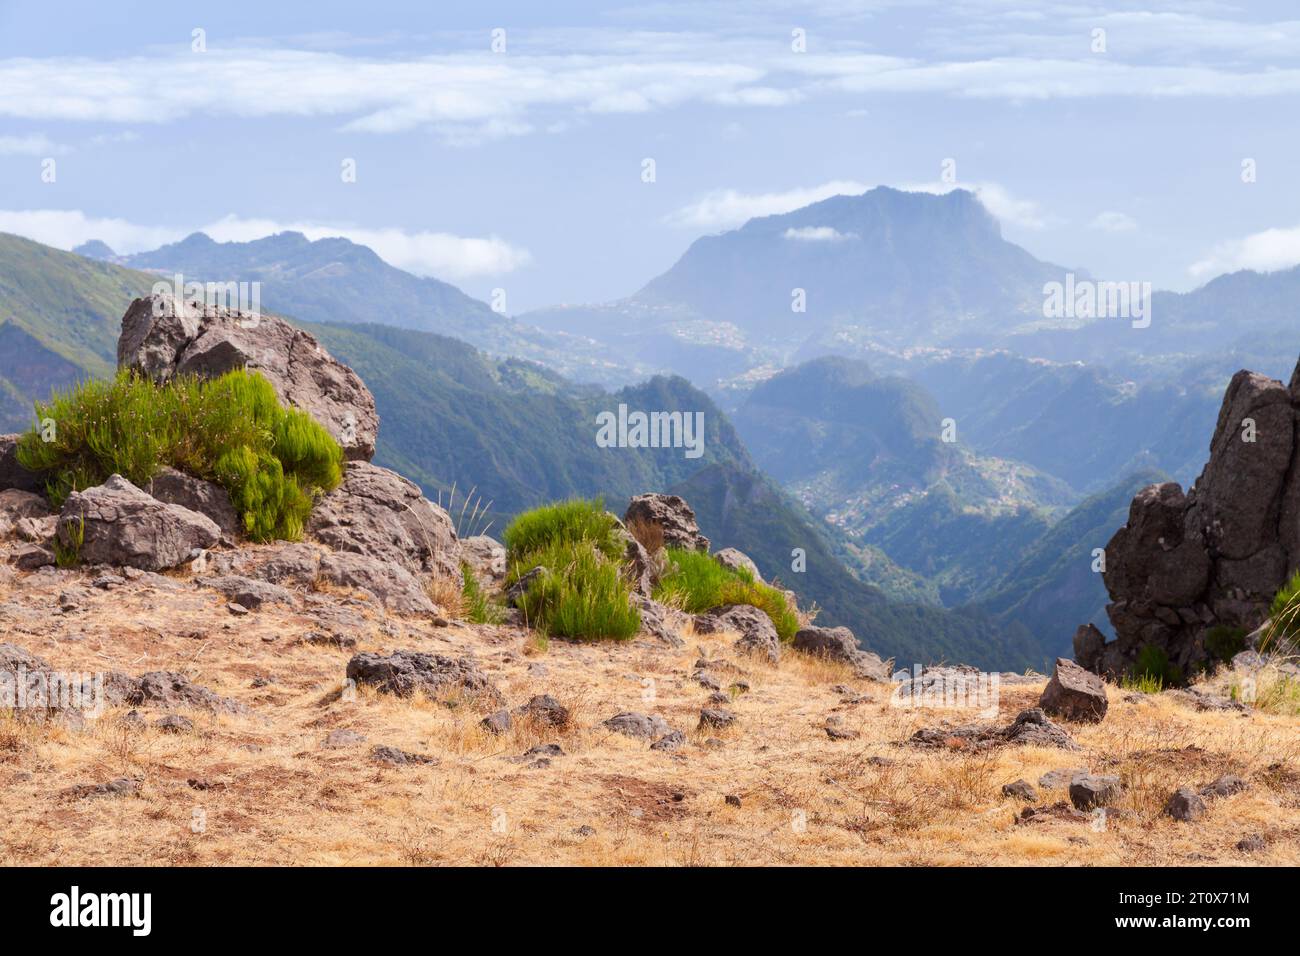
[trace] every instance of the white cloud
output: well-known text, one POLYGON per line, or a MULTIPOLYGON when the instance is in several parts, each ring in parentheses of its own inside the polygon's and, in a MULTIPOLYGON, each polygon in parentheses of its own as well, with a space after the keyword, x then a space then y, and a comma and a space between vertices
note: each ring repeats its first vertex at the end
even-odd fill
POLYGON ((790 240, 812 242, 828 242, 843 241, 858 238, 857 233, 842 233, 832 227, 804 227, 800 228, 789 228, 783 234, 784 238, 790 240))
POLYGON ((1188 271, 1196 279, 1242 270, 1268 272, 1287 269, 1300 264, 1300 226, 1290 228, 1273 228, 1219 244, 1206 257, 1190 266, 1188 271))
POLYGON ((669 224, 689 228, 711 230, 734 228, 753 218, 789 212, 836 195, 857 195, 869 189, 870 185, 851 180, 835 180, 816 186, 772 193, 748 194, 730 189, 718 190, 708 193, 700 199, 671 213, 666 219, 669 224))
POLYGON ((1133 218, 1124 213, 1116 211, 1104 211, 1096 216, 1089 224, 1090 228, 1113 233, 1131 231, 1135 230, 1138 224, 1133 218))
MULTIPOLYGON (((747 194, 732 189, 716 190, 675 211, 664 219, 668 224, 692 229, 714 231, 734 228, 753 218, 786 213, 837 195, 860 195, 874 186, 854 180, 834 180, 816 186, 769 193, 747 194)), ((970 189, 993 216, 1003 222, 1024 228, 1037 230, 1060 224, 1059 220, 1046 214, 1036 202, 1015 198, 1003 187, 995 183, 910 183, 894 187, 907 191, 940 195, 956 189, 970 189)))
POLYGON ((229 216, 193 229, 143 225, 120 219, 90 217, 78 210, 0 211, 0 231, 18 234, 57 248, 70 249, 90 239, 101 239, 117 252, 126 254, 153 249, 180 239, 194 231, 203 231, 217 241, 249 241, 284 231, 298 231, 311 240, 340 236, 373 249, 380 257, 393 266, 418 274, 454 281, 504 274, 530 264, 531 253, 498 237, 462 237, 447 233, 302 222, 285 222, 229 216))
POLYGON ((55 143, 43 134, 30 134, 23 136, 0 136, 0 155, 24 155, 48 157, 66 152, 66 148, 55 143))

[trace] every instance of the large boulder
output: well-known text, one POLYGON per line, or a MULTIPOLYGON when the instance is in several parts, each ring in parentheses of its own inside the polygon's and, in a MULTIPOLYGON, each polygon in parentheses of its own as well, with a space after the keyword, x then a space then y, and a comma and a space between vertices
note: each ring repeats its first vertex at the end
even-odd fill
POLYGON ((360 461, 347 463, 341 484, 317 502, 306 528, 310 537, 338 551, 352 552, 395 564, 417 576, 431 574, 460 576, 460 547, 451 520, 445 511, 424 498, 419 486, 390 470, 360 461))
POLYGON ((862 649, 851 631, 845 627, 830 628, 811 626, 800 629, 795 635, 793 645, 796 650, 848 664, 852 667, 859 676, 881 681, 888 680, 890 675, 887 664, 877 655, 862 649))
POLYGON ((242 523, 232 503, 228 492, 218 485, 186 474, 170 467, 163 467, 151 480, 146 491, 156 499, 166 504, 175 504, 207 516, 219 527, 227 543, 234 543, 242 530, 242 523))
POLYGON ((674 495, 651 493, 633 496, 624 515, 624 521, 629 527, 635 523, 644 523, 656 526, 662 531, 664 544, 669 547, 708 552, 710 544, 709 539, 701 534, 694 512, 682 497, 674 495))
POLYGON ((0 435, 0 491, 10 489, 32 492, 43 492, 43 482, 40 476, 23 468, 18 462, 17 449, 20 435, 15 434, 0 435))
POLYGON ((1127 522, 1106 545, 1103 578, 1112 602, 1106 608, 1117 638, 1107 643, 1096 630, 1081 629, 1075 636, 1075 657, 1082 666, 1115 679, 1127 675, 1149 647, 1188 677, 1212 661, 1206 638, 1215 627, 1254 632, 1265 620, 1270 599, 1300 565, 1300 441, 1295 440, 1300 421, 1300 364, 1289 386, 1245 370, 1234 375, 1225 393, 1205 467, 1189 492, 1172 482, 1146 487, 1133 498, 1127 522))
POLYGON ((1039 706, 1046 714, 1078 722, 1099 722, 1105 717, 1108 707, 1108 699, 1103 681, 1095 674, 1069 659, 1058 658, 1053 675, 1040 697, 1039 706))
POLYGON ((323 556, 318 567, 318 580, 340 588, 360 590, 369 593, 387 610, 407 614, 432 614, 439 610, 414 576, 401 565, 367 555, 347 552, 336 552, 323 556))
POLYGON ((310 414, 338 440, 349 460, 368 460, 373 456, 379 422, 373 396, 355 372, 330 356, 315 337, 272 315, 243 313, 198 302, 179 301, 165 294, 135 299, 123 317, 117 352, 118 365, 145 373, 158 381, 183 373, 210 378, 241 367, 260 371, 272 384, 283 401, 310 414))
POLYGON ((203 550, 216 544, 221 536, 220 528, 210 518, 181 506, 158 501, 119 475, 113 475, 102 485, 69 494, 61 511, 57 531, 58 538, 65 548, 76 549, 82 563, 133 567, 149 571, 165 570, 189 561, 203 550))

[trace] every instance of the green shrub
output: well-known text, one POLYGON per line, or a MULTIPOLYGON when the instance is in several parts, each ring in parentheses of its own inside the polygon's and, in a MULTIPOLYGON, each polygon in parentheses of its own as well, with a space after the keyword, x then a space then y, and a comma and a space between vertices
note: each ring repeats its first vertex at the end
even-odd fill
POLYGON ((19 440, 18 459, 25 468, 45 474, 50 502, 58 508, 71 492, 100 484, 115 472, 142 487, 167 465, 226 487, 248 536, 256 541, 299 538, 316 496, 337 486, 342 476, 343 450, 322 426, 300 410, 283 408, 271 383, 255 371, 235 370, 209 381, 186 375, 161 384, 124 370, 112 381, 87 381, 36 405, 36 420, 53 422, 53 435, 42 435, 39 423, 19 440))
POLYGON ((576 544, 585 540, 607 557, 618 561, 624 555, 624 544, 618 532, 618 520, 606 511, 602 499, 592 499, 576 499, 537 508, 519 515, 507 527, 504 533, 504 542, 511 562, 519 562, 529 553, 540 551, 556 543, 576 544))
POLYGON ((769 585, 757 582, 747 569, 727 569, 712 557, 702 552, 668 548, 666 554, 669 567, 655 590, 655 599, 681 608, 690 613, 700 613, 723 604, 749 604, 765 612, 772 621, 781 640, 792 640, 800 625, 797 615, 790 607, 784 593, 769 585))
POLYGON ((1278 591, 1270 605, 1270 616, 1271 624, 1268 635, 1269 639, 1284 640, 1300 640, 1300 570, 1295 575, 1278 591))
POLYGON ((462 588, 465 610, 465 615, 471 622, 481 624, 499 624, 504 616, 504 609, 490 599, 480 584, 472 567, 468 562, 461 562, 463 584, 462 588))
POLYGON ((574 542, 558 541, 528 553, 512 572, 511 578, 516 579, 532 567, 543 566, 548 572, 533 582, 518 603, 530 625, 547 635, 583 639, 628 639, 640 630, 640 613, 630 600, 630 590, 618 564, 608 558, 584 539, 574 542))
POLYGON ((1183 673, 1181 668, 1171 663, 1166 652, 1155 645, 1145 645, 1139 653, 1139 657, 1130 674, 1131 678, 1136 681, 1149 683, 1158 689, 1178 685, 1183 682, 1183 673))
POLYGON ((1205 649, 1210 656, 1219 661, 1226 663, 1230 662, 1234 656, 1245 649, 1247 633, 1244 628, 1225 625, 1216 625, 1207 631, 1204 640, 1205 649))

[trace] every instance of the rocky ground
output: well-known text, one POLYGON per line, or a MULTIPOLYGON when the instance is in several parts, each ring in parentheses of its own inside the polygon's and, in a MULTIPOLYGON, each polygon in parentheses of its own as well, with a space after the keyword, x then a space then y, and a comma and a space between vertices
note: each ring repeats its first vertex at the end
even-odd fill
POLYGON ((1047 720, 1065 737, 1006 734, 1019 714, 1039 704, 1043 679, 1003 683, 996 713, 891 706, 894 683, 857 676, 850 665, 786 649, 778 662, 736 651, 736 633, 692 634, 688 623, 681 648, 648 636, 623 644, 541 643, 527 631, 387 613, 368 597, 326 585, 239 614, 223 592, 196 582, 193 571, 105 573, 100 569, 19 571, 0 564, 0 616, 11 662, 19 647, 61 670, 182 675, 153 681, 97 718, 33 720, 16 711, 0 718, 0 859, 16 864, 940 864, 1295 864, 1300 861, 1300 730, 1295 719, 1182 692, 1146 696, 1106 686, 1107 713, 1047 720), (453 683, 406 698, 346 677, 350 661, 366 651, 384 655, 399 649, 444 656, 453 683), (1180 786, 1198 790, 1226 775, 1238 777, 1193 820, 1175 820, 1166 805, 1180 786), (511 729, 494 734, 482 719, 512 709, 511 729), (703 708, 733 715, 727 727, 700 723, 703 708), (684 738, 676 749, 651 748, 674 729, 684 738), (605 721, 628 711, 648 718, 605 721))

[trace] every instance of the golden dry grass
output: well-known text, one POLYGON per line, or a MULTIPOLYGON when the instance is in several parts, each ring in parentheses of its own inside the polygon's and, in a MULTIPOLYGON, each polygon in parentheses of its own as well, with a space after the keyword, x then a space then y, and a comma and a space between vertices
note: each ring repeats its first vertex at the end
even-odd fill
MULTIPOLYGON (((177 670, 250 708, 244 717, 189 712, 197 733, 179 736, 129 729, 115 710, 79 731, 0 718, 0 860, 13 864, 686 865, 1300 864, 1300 724, 1290 715, 1198 712, 1168 696, 1131 695, 1111 687, 1111 712, 1102 724, 1071 727, 1083 752, 1008 747, 989 753, 919 750, 903 743, 919 726, 966 722, 970 714, 890 707, 890 686, 856 679, 842 666, 788 652, 779 667, 736 656, 727 636, 689 634, 681 651, 647 640, 607 645, 539 644, 519 630, 385 618, 372 605, 322 591, 315 596, 363 617, 356 636, 362 650, 409 648, 476 657, 513 706, 548 692, 572 710, 571 725, 560 733, 526 725, 494 738, 479 727, 480 710, 341 687, 349 652, 299 641, 316 626, 312 615, 279 606, 234 618, 219 596, 179 577, 134 582, 108 593, 88 588, 88 575, 0 576, 0 639, 25 647, 61 669, 177 670), (1002 796, 1001 784, 1068 766, 1121 775, 1127 786, 1119 806, 1132 813, 1099 830, 1080 822, 1013 823, 1022 803, 1002 796), (699 656, 732 661, 744 674, 716 670, 724 687, 741 676, 751 687, 731 702, 739 725, 722 733, 695 729, 708 692, 691 677, 699 656), (1248 779, 1250 790, 1212 803, 1203 822, 1183 825, 1160 815, 1164 799, 1176 785, 1201 785, 1227 771, 1248 779), (608 731, 600 722, 623 710, 657 713, 688 734, 689 745, 673 756, 608 731), (136 796, 71 798, 64 789, 125 776, 141 781, 136 796), (437 765, 388 768, 368 758, 375 743, 436 757, 437 765), (566 752, 541 769, 513 760, 534 744, 554 742, 566 752), (365 745, 322 750, 324 735, 339 727, 365 734, 365 745), (1234 844, 1250 832, 1268 837, 1265 851, 1244 855, 1234 844), (859 739, 832 741, 822 728, 833 714, 859 739), (57 615, 59 593, 82 588, 78 611, 57 615), (863 699, 855 701, 831 688, 842 683, 863 699)), ((1003 687, 999 721, 1036 702, 1039 685, 1003 687)), ((1043 794, 1040 805, 1066 798, 1063 790, 1043 794)))

